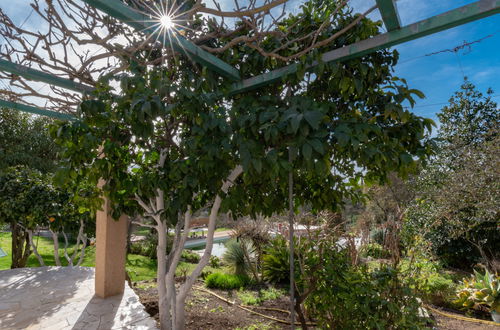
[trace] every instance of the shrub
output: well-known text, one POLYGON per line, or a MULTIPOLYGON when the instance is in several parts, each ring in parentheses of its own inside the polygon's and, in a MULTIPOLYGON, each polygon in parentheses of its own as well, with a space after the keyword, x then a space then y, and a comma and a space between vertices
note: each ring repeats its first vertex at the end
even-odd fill
MULTIPOLYGON (((129 253, 134 254, 141 255, 153 259, 157 259, 157 251, 158 239, 156 231, 148 232, 145 239, 135 242, 130 244, 129 253)), ((167 236, 167 251, 171 250, 173 243, 173 239, 171 236, 167 236)))
POLYGON ((306 305, 318 321, 319 327, 323 329, 415 329, 424 328, 426 320, 419 316, 420 304, 410 288, 401 285, 398 279, 398 274, 396 270, 385 266, 372 272, 365 266, 354 267, 350 265, 348 258, 339 254, 333 258, 326 259, 318 277, 318 288, 314 290, 306 301, 306 305))
POLYGON ((221 259, 216 256, 211 256, 209 260, 209 263, 210 267, 215 268, 220 268, 221 266, 221 259))
POLYGON ((420 297, 425 301, 437 305, 446 306, 450 305, 453 296, 455 292, 456 285, 453 281, 451 275, 445 273, 441 265, 438 263, 424 257, 420 256, 415 258, 412 262, 405 260, 400 265, 401 272, 400 272, 403 283, 415 290, 420 297))
POLYGON ((189 263, 193 263, 195 264, 199 262, 201 258, 197 253, 187 250, 183 250, 181 256, 182 260, 183 260, 189 263))
POLYGON ((208 288, 212 288, 226 290, 238 289, 244 287, 249 283, 249 279, 247 276, 230 274, 220 273, 212 273, 205 278, 205 283, 208 288))
POLYGON ((289 250, 286 243, 285 239, 281 237, 277 237, 271 241, 270 245, 265 249, 262 258, 262 269, 263 279, 268 282, 273 283, 285 283, 289 282, 290 275, 289 262, 289 250))
POLYGON ((213 271, 209 269, 203 269, 201 273, 200 272, 200 276, 204 281, 209 275, 213 274, 213 271))
POLYGON ((268 289, 263 289, 258 292, 258 294, 250 291, 244 291, 240 290, 237 294, 239 299, 243 302, 244 305, 259 305, 264 302, 270 300, 274 300, 280 298, 284 294, 283 291, 276 289, 272 287, 268 289))
POLYGON ((157 241, 153 239, 149 240, 147 239, 145 240, 140 241, 132 243, 131 243, 129 251, 130 251, 130 254, 134 254, 139 255, 153 259, 156 259, 156 253, 157 241))
POLYGON ((360 252, 362 257, 370 257, 378 259, 383 259, 390 258, 391 254, 388 250, 384 249, 383 246, 377 243, 371 243, 367 244, 362 247, 360 252))
POLYGON ((225 243, 226 250, 223 256, 224 263, 237 275, 242 275, 247 276, 250 271, 252 267, 250 257, 253 253, 253 247, 250 241, 240 239, 239 241, 235 239, 232 239, 225 243))
POLYGON ((380 245, 383 245, 384 243, 385 234, 383 229, 378 228, 371 231, 370 236, 371 240, 380 245))

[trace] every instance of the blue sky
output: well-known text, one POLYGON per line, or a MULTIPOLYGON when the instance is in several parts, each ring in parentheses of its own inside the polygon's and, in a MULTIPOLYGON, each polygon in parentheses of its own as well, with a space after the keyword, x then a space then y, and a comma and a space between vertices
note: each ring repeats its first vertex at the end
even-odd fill
MULTIPOLYGON (((419 115, 436 119, 436 114, 460 86, 465 74, 482 92, 491 87, 495 92, 495 101, 500 103, 500 14, 406 43, 395 47, 400 53, 400 62, 395 69, 395 74, 407 80, 410 87, 421 90, 427 97, 419 101, 413 111, 419 115), (448 52, 425 57, 426 54, 454 48, 465 41, 470 42, 480 39, 493 33, 493 36, 473 45, 470 49, 460 51, 456 54, 448 52)), ((397 4, 403 25, 411 24, 415 22, 473 2, 475 0, 399 0, 397 4)), ((30 12, 29 0, 22 0, 8 1, 3 0, 0 7, 7 12, 15 22, 23 22, 30 12)), ((374 0, 352 0, 351 4, 359 11, 365 10, 374 4, 374 0)), ((223 8, 231 9, 235 3, 231 0, 222 0, 223 8)), ((298 10, 298 4, 303 0, 292 0, 288 8, 298 10)), ((36 27, 36 22, 30 19, 26 22, 25 27, 36 27)), ((374 19, 381 19, 377 11, 369 16, 374 19)))

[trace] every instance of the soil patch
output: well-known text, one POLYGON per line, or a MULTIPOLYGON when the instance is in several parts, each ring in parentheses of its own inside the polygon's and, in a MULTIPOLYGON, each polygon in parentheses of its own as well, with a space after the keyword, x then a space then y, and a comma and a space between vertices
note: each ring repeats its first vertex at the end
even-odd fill
MULTIPOLYGON (((199 281, 191 291, 186 300, 186 329, 205 329, 210 330, 231 329, 253 327, 256 329, 289 329, 289 325, 277 322, 255 314, 235 306, 242 303, 237 296, 236 291, 227 291, 211 289, 209 290, 230 301, 234 301, 237 303, 232 305, 206 292, 195 288, 203 286, 203 282, 199 281)), ((138 295, 141 302, 145 307, 147 312, 158 321, 158 301, 157 290, 155 286, 147 287, 147 283, 141 283, 133 288, 138 295)), ((288 320, 290 314, 282 312, 265 310, 261 307, 287 310, 289 305, 288 297, 283 296, 275 300, 263 302, 261 305, 247 308, 269 316, 283 320, 288 320)))
MULTIPOLYGON (((458 318, 449 317, 432 312, 434 318, 436 323, 435 325, 437 329, 442 330, 489 330, 487 329, 496 330, 500 330, 500 323, 498 326, 496 325, 481 323, 482 322, 471 321, 456 319, 465 316, 464 314, 457 313, 447 309, 442 311, 458 318)), ((490 319, 485 321, 491 321, 490 319)))

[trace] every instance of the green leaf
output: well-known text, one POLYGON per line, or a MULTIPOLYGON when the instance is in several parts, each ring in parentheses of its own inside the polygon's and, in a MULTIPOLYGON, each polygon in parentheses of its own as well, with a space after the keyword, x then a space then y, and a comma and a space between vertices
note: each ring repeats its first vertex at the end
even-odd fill
POLYGON ((312 155, 312 150, 311 146, 307 143, 304 143, 302 147, 302 153, 304 157, 306 160, 310 160, 312 155))
POLYGON ((252 162, 253 166, 256 171, 256 172, 260 174, 262 171, 262 163, 261 159, 252 159, 252 162))
POLYGON ((291 121, 292 133, 295 134, 297 133, 300 123, 303 117, 303 115, 301 114, 297 114, 296 116, 292 117, 291 121))
POLYGON ((147 102, 144 102, 141 108, 141 111, 147 114, 151 117, 152 117, 151 108, 151 103, 146 101, 147 102))
POLYGON ((413 162, 413 158, 408 153, 404 153, 400 155, 400 158, 403 164, 409 164, 413 162))
POLYGON ((304 117, 305 119, 312 128, 316 130, 317 129, 319 128, 319 125, 323 117, 323 115, 320 111, 314 110, 316 111, 308 111, 304 113, 304 117))
POLYGON ((314 148, 314 150, 322 155, 323 155, 325 151, 321 142, 317 139, 314 139, 309 141, 310 145, 314 148))

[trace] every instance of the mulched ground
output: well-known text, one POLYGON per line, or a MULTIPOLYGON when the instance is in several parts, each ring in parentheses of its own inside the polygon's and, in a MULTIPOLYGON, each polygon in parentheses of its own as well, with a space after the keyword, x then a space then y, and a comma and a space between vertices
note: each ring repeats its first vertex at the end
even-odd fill
MULTIPOLYGON (((257 329, 289 329, 289 325, 279 323, 251 313, 237 307, 236 304, 243 304, 237 297, 235 292, 231 293, 226 291, 211 289, 209 290, 231 301, 235 301, 236 305, 232 305, 210 294, 195 288, 203 286, 203 282, 198 282, 187 297, 186 304, 186 329, 201 329, 214 330, 242 328, 253 326, 257 329)), ((156 287, 144 288, 134 287, 134 291, 139 295, 141 303, 146 307, 146 311, 158 321, 158 300, 156 287)), ((279 299, 265 302, 261 305, 253 309, 258 312, 269 316, 284 320, 289 319, 289 314, 273 311, 263 310, 258 307, 276 308, 286 310, 289 305, 287 296, 279 299)), ((143 282, 141 286, 145 286, 143 282)))
MULTIPOLYGON (((432 313, 436 323, 434 327, 440 330, 489 330, 487 329, 496 330, 500 330, 500 325, 494 325, 477 322, 461 320, 449 317, 444 316, 437 313, 432 313)), ((443 310, 439 308, 435 308, 440 310, 445 313, 453 315, 457 317, 462 317, 466 316, 466 315, 449 310, 450 309, 443 310)), ((484 320, 491 321, 488 314, 483 313, 475 316, 475 318, 484 320)))
MULTIPOLYGON (((193 329, 214 330, 244 328, 252 326, 256 329, 289 329, 289 325, 273 321, 238 308, 236 304, 242 304, 235 292, 231 293, 226 291, 210 289, 213 292, 230 301, 236 301, 234 306, 208 293, 196 288, 197 287, 203 287, 203 282, 199 281, 191 291, 186 301, 186 329, 190 330, 193 329)), ((436 322, 434 326, 429 328, 443 330, 500 330, 500 326, 472 322, 446 317, 433 312, 433 316, 436 322)), ((139 286, 142 287, 150 285, 151 287, 144 288, 134 287, 134 291, 139 295, 141 301, 146 308, 146 311, 158 321, 158 313, 157 292, 154 282, 141 282, 139 286)), ((276 308, 286 310, 289 308, 288 297, 284 296, 276 300, 264 302, 260 307, 276 308)), ((254 308, 252 309, 263 314, 283 320, 289 320, 289 314, 273 311, 254 308)), ((456 313, 447 309, 446 313, 458 316, 465 316, 462 314, 456 313)), ((259 288, 254 288, 257 293, 259 288)))

